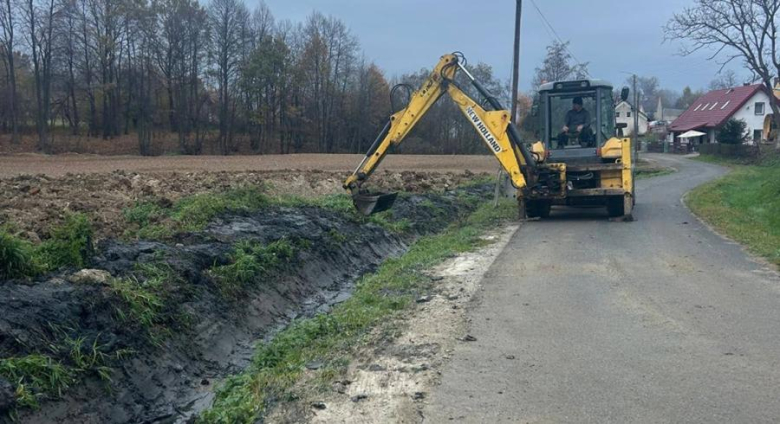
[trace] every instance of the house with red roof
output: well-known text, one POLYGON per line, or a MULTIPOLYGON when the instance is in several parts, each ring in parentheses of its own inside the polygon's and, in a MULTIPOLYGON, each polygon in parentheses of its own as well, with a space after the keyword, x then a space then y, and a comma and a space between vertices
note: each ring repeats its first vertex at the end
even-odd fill
POLYGON ((747 125, 747 138, 753 142, 758 142, 767 138, 765 131, 765 123, 768 115, 772 114, 770 102, 772 98, 762 84, 755 84, 725 89, 710 91, 698 99, 670 125, 670 129, 674 142, 700 144, 717 142, 716 135, 717 130, 732 118, 744 120, 747 125), (698 132, 702 135, 695 136, 698 132))

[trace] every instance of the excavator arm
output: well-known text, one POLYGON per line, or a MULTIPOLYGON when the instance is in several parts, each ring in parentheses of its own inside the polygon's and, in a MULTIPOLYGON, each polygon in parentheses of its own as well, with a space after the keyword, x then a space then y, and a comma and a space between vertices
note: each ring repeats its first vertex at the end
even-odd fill
POLYGON ((528 185, 533 183, 536 165, 532 155, 521 142, 516 129, 510 119, 510 112, 504 109, 500 104, 467 70, 458 54, 452 54, 443 56, 428 78, 417 91, 412 94, 408 105, 403 109, 393 114, 357 168, 345 181, 344 188, 349 191, 358 210, 367 215, 389 209, 395 198, 395 194, 368 194, 361 186, 377 168, 392 146, 397 146, 403 141, 412 129, 434 104, 446 93, 450 96, 475 129, 510 177, 515 188, 522 194, 528 185), (492 110, 486 110, 455 83, 455 75, 458 70, 462 70, 474 86, 487 100, 492 110))

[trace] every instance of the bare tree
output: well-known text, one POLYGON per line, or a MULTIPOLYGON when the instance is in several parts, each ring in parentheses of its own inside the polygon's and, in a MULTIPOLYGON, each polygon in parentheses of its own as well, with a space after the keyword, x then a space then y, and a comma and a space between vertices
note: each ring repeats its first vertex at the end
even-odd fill
POLYGON ((56 10, 55 5, 55 0, 46 0, 39 4, 32 0, 27 0, 24 10, 33 62, 36 100, 36 127, 39 138, 38 148, 42 151, 48 151, 49 146, 48 139, 48 130, 51 106, 51 90, 53 29, 56 10))
POLYGON ((12 142, 17 144, 19 141, 17 111, 18 111, 17 100, 17 89, 15 63, 15 39, 14 41, 16 20, 14 16, 15 7, 12 4, 11 0, 4 0, 0 8, 0 26, 2 26, 2 32, 0 40, 5 58, 7 69, 7 75, 9 83, 9 106, 11 122, 12 142))
POLYGON ((720 73, 718 77, 712 80, 709 85, 709 90, 714 90, 727 89, 732 88, 739 85, 738 78, 735 72, 731 70, 727 70, 720 73))
POLYGON ((561 81, 586 78, 588 74, 588 63, 571 63, 575 61, 568 49, 569 42, 562 43, 555 41, 547 47, 547 53, 541 67, 537 67, 535 76, 532 83, 534 91, 541 85, 546 82, 561 81))
MULTIPOLYGON (((719 58, 722 66, 738 59, 759 78, 770 96, 773 92, 773 78, 780 76, 780 56, 777 45, 778 27, 778 13, 780 9, 780 0, 695 0, 694 5, 673 16, 665 26, 666 39, 682 39, 688 42, 681 47, 681 54, 688 55, 701 51, 710 52, 710 60, 719 58)), ((780 128, 780 110, 776 102, 770 102, 775 123, 780 128)), ((780 149, 780 138, 775 146, 780 149)))
POLYGON ((249 15, 245 5, 240 0, 213 0, 209 6, 209 18, 212 31, 212 54, 216 62, 217 83, 219 96, 219 138, 218 142, 222 154, 228 154, 233 138, 234 98, 233 93, 239 70, 239 65, 243 48, 242 30, 246 27, 249 15))

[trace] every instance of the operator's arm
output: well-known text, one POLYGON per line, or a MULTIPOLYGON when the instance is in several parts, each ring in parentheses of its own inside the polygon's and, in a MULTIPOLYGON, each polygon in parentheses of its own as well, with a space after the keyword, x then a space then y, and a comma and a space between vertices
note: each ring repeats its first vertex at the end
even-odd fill
POLYGON ((584 109, 583 108, 584 114, 584 119, 583 128, 589 128, 591 123, 591 116, 588 110, 584 109))
POLYGON ((399 111, 391 116, 389 121, 368 151, 364 159, 357 168, 344 183, 344 187, 352 194, 357 194, 362 183, 372 174, 383 159, 391 146, 399 145, 409 133, 415 125, 430 108, 444 93, 442 78, 453 79, 457 68, 456 64, 457 58, 453 55, 445 55, 441 59, 428 78, 417 91, 412 94, 409 104, 405 109, 399 111))
POLYGON ((565 133, 568 133, 570 128, 572 124, 572 110, 568 110, 566 114, 564 120, 565 121, 564 126, 561 130, 565 133))

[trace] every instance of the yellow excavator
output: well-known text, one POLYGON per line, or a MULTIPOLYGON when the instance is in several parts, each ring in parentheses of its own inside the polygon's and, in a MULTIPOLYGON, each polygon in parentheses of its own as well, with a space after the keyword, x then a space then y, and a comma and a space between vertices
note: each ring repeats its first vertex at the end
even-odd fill
MULTIPOLYGON (((585 80, 547 83, 541 87, 531 115, 539 118, 540 140, 528 145, 522 141, 508 111, 499 102, 467 69, 463 55, 458 52, 442 56, 430 75, 411 96, 407 106, 392 115, 356 169, 345 181, 344 187, 352 196, 355 206, 364 216, 390 209, 398 193, 372 193, 363 186, 382 161, 391 147, 399 145, 431 107, 447 92, 499 162, 516 189, 521 218, 547 218, 553 205, 584 206, 606 206, 609 216, 631 219, 634 202, 634 154, 630 139, 615 135, 614 102, 611 85, 599 80, 585 80), (593 111, 587 132, 574 133, 561 131, 565 126, 566 108, 571 106, 573 99, 585 108, 593 111), (468 95, 454 78, 460 70, 485 101, 485 106, 468 95)), ((628 90, 624 88, 620 97, 628 98, 628 90)), ((625 124, 616 129, 621 134, 625 124)))

